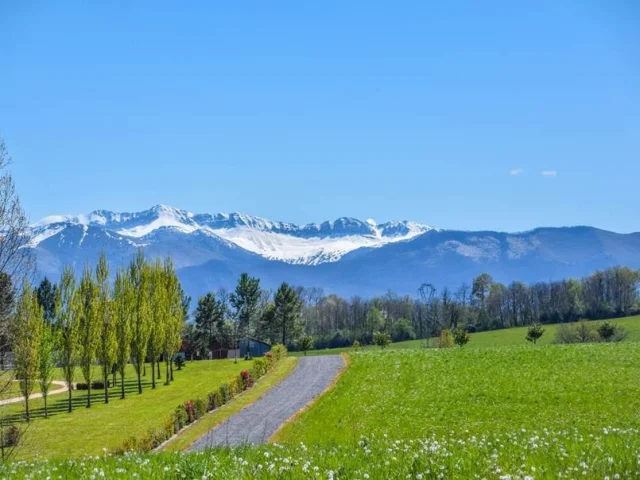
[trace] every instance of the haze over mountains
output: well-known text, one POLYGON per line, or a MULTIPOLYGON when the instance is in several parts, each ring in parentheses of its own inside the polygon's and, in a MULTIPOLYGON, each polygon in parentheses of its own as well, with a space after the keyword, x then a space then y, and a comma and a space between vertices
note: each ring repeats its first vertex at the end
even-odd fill
POLYGON ((102 249, 106 252, 114 268, 127 262, 140 246, 150 257, 172 255, 186 292, 194 297, 221 287, 232 288, 241 272, 246 272, 260 277, 264 287, 273 288, 283 281, 306 287, 322 287, 328 293, 368 296, 384 293, 390 289, 398 293, 414 295, 421 283, 428 282, 440 287, 455 287, 486 271, 502 282, 517 280, 531 282, 584 276, 600 268, 616 265, 640 268, 640 233, 619 234, 590 227, 542 228, 514 234, 489 231, 472 232, 445 230, 410 221, 395 221, 381 224, 345 217, 332 221, 301 226, 237 213, 197 214, 165 205, 158 205, 148 210, 132 213, 119 213, 101 210, 78 216, 60 215, 47 217, 33 225, 29 245, 36 254, 39 275, 57 279, 65 265, 72 264, 79 272, 86 262, 94 263, 102 249))

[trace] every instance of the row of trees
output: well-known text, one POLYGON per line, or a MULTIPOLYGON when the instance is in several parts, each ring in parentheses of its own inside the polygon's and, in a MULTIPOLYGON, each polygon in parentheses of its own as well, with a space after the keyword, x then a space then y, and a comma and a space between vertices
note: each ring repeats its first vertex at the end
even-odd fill
POLYGON ((316 348, 348 346, 355 340, 365 344, 374 343, 375 332, 387 332, 393 341, 438 336, 443 329, 476 331, 528 325, 569 322, 582 318, 593 319, 612 318, 628 315, 640 309, 638 289, 640 272, 624 267, 612 267, 578 280, 572 279, 537 283, 529 285, 516 281, 504 286, 485 273, 454 290, 445 287, 439 290, 435 285, 426 283, 420 286, 415 297, 391 293, 367 300, 357 296, 347 300, 336 295, 325 295, 320 288, 293 288, 285 283, 274 293, 260 289, 259 280, 243 274, 234 293, 229 294, 224 289, 200 298, 195 314, 195 324, 188 334, 189 344, 201 352, 213 349, 214 345, 234 345, 234 339, 250 335, 264 340, 286 344, 291 348, 299 347, 299 342, 305 334, 312 336, 316 348))
POLYGON ((156 380, 161 380, 161 360, 165 361, 165 384, 169 384, 173 377, 173 358, 181 346, 188 301, 183 298, 182 290, 170 258, 148 262, 141 249, 126 268, 119 269, 112 283, 106 255, 101 254, 94 271, 86 266, 78 283, 71 267, 66 267, 57 286, 45 279, 35 291, 25 280, 19 295, 15 312, 10 321, 10 344, 14 355, 15 373, 25 400, 26 418, 30 415, 28 398, 39 381, 47 416, 47 397, 55 366, 60 366, 68 389, 68 412, 73 411, 72 394, 76 370, 80 367, 87 389, 87 407, 91 407, 91 390, 95 377, 94 367, 98 364, 104 391, 104 402, 109 403, 109 380, 112 375, 114 387, 118 373, 120 377, 121 399, 125 397, 126 366, 131 361, 136 372, 138 392, 142 393, 142 377, 147 360, 151 362, 152 388, 156 388, 156 380))

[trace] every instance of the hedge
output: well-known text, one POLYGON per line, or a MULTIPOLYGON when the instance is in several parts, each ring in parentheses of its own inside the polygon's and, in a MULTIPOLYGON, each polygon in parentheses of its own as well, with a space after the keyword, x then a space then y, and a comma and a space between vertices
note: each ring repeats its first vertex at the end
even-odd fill
POLYGON ((257 380, 266 374, 282 359, 288 354, 285 345, 274 345, 270 352, 266 353, 264 357, 254 359, 252 370, 244 370, 226 382, 222 384, 215 390, 209 393, 205 397, 188 400, 177 406, 173 413, 166 420, 163 427, 149 430, 147 434, 140 438, 131 437, 124 441, 122 445, 114 451, 118 453, 123 453, 129 451, 149 451, 155 448, 167 440, 179 431, 208 413, 224 405, 237 395, 251 388, 257 380))

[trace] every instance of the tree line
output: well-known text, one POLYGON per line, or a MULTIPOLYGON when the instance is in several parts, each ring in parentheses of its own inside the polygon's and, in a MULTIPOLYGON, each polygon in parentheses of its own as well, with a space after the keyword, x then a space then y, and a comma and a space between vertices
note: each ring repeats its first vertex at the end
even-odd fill
POLYGON ((109 380, 115 388, 120 376, 121 398, 125 398, 126 364, 131 363, 136 371, 138 394, 143 392, 141 377, 146 373, 146 361, 150 362, 152 389, 161 378, 161 363, 165 363, 165 385, 173 381, 173 361, 182 344, 182 334, 188 310, 188 299, 184 296, 171 259, 147 261, 141 249, 127 267, 118 270, 112 282, 106 254, 101 254, 94 270, 87 265, 78 282, 73 268, 66 266, 57 286, 45 278, 35 290, 28 281, 24 281, 17 296, 14 314, 9 317, 9 343, 14 359, 15 375, 25 400, 25 417, 30 420, 29 397, 38 383, 44 400, 44 410, 47 417, 47 398, 55 368, 60 366, 68 391, 68 412, 73 411, 72 395, 77 369, 81 372, 87 391, 87 407, 91 407, 91 390, 96 381, 95 366, 99 366, 100 388, 104 388, 104 402, 109 403, 109 380))
POLYGON ((230 293, 223 289, 201 297, 194 313, 194 323, 185 330, 185 342, 192 356, 205 356, 216 346, 234 346, 238 339, 250 336, 273 343, 283 343, 291 349, 300 349, 310 335, 315 348, 350 346, 355 341, 361 344, 374 344, 376 332, 385 332, 394 341, 439 336, 443 329, 454 331, 461 328, 469 332, 539 324, 571 322, 581 319, 600 319, 627 316, 640 310, 639 292, 640 272, 626 267, 611 267, 583 278, 526 284, 517 280, 506 285, 483 273, 454 289, 423 283, 414 296, 398 295, 390 291, 385 295, 367 299, 357 296, 346 299, 334 294, 325 295, 322 289, 294 287, 284 283, 274 292, 260 288, 260 280, 243 273, 234 292, 230 293))

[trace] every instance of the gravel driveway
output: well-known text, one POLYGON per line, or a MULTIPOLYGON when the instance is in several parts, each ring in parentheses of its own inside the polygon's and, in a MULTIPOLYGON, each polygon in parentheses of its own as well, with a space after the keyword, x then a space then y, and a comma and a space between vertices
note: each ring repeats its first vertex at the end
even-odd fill
POLYGON ((231 417, 225 422, 214 428, 195 442, 189 450, 194 451, 216 446, 231 446, 247 443, 256 444, 265 443, 268 439, 278 428, 282 424, 304 406, 325 390, 344 365, 344 359, 339 355, 304 357, 299 359, 297 366, 291 374, 270 390, 259 400, 231 417))

